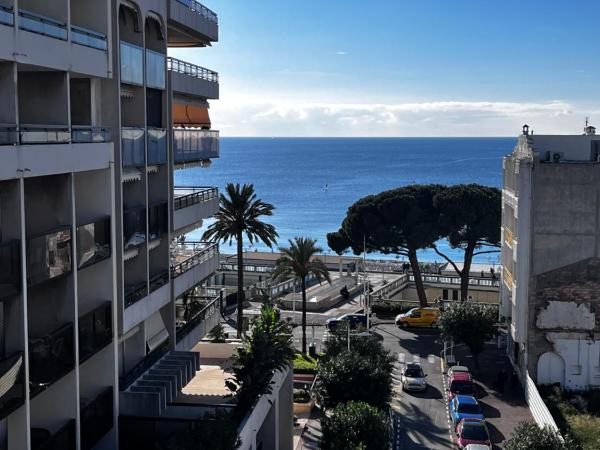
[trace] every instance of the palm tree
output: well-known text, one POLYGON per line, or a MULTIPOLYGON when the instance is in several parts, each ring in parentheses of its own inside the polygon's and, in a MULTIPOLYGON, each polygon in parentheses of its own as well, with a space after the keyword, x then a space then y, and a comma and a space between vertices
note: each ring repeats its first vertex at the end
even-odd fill
POLYGON ((290 248, 278 248, 283 255, 278 259, 276 268, 272 275, 274 279, 282 277, 286 277, 293 276, 301 280, 302 298, 302 353, 306 354, 306 280, 308 276, 312 274, 320 283, 323 278, 331 284, 329 272, 321 259, 313 257, 318 253, 322 252, 322 248, 316 246, 316 240, 301 237, 297 237, 293 240, 289 240, 290 248))
POLYGON ((273 225, 265 223, 260 220, 260 216, 272 216, 274 208, 272 204, 266 203, 257 198, 253 184, 245 184, 241 187, 239 183, 227 183, 226 190, 227 196, 220 194, 220 206, 219 211, 215 216, 216 221, 210 225, 203 235, 203 240, 227 242, 229 245, 235 239, 237 244, 237 264, 238 270, 237 285, 237 333, 239 339, 242 333, 243 305, 243 237, 246 236, 250 244, 261 241, 271 248, 276 242, 278 235, 273 225))

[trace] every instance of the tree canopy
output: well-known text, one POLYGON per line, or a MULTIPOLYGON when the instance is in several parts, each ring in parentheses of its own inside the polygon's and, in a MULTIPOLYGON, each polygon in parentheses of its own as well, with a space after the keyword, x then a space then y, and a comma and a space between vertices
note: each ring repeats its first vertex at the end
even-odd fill
POLYGON ((576 450, 581 447, 567 437, 563 439, 559 433, 547 426, 543 428, 532 422, 520 422, 517 426, 509 439, 504 443, 504 450, 576 450))

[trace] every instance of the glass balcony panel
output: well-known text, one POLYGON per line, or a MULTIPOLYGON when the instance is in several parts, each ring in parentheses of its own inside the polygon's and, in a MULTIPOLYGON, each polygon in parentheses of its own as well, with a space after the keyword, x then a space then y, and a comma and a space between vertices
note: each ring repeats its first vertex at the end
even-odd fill
POLYGON ((110 240, 110 216, 95 222, 83 225, 77 227, 77 260, 78 268, 83 268, 92 265, 97 262, 110 257, 111 253, 110 240))
POLYGON ((12 26, 14 25, 14 12, 12 8, 4 5, 0 5, 0 24, 2 24, 12 26))
POLYGON ((31 396, 36 395, 57 381, 73 369, 75 360, 74 355, 74 331, 73 324, 69 323, 54 331, 45 336, 35 337, 29 337, 29 364, 30 386, 31 396))
POLYGON ((151 50, 146 49, 146 83, 148 87, 160 89, 165 89, 165 79, 166 59, 165 55, 151 50))
POLYGON ((90 30, 81 27, 75 26, 71 26, 71 39, 74 43, 94 48, 105 51, 107 50, 107 40, 106 35, 90 30))
POLYGON ((193 129, 173 129, 174 145, 174 159, 176 163, 182 163, 190 161, 195 161, 212 158, 217 158, 219 155, 219 132, 215 130, 193 129))
POLYGON ((0 361, 0 419, 4 418, 24 404, 25 396, 24 364, 23 355, 20 352, 0 361))
POLYGON ((167 129, 152 128, 148 128, 147 132, 148 134, 148 165, 161 165, 167 163, 167 129))
POLYGON ((71 133, 68 127, 21 127, 20 132, 20 141, 21 145, 38 144, 64 144, 70 142, 71 133))
POLYGON ((149 209, 149 216, 148 220, 149 224, 149 239, 152 240, 160 237, 164 235, 168 232, 168 203, 164 202, 156 205, 151 206, 149 209))
POLYGON ((31 446, 32 450, 75 450, 76 446, 76 427, 75 420, 71 419, 59 430, 53 435, 47 429, 33 428, 31 430, 31 446))
POLYGON ((111 303, 108 302, 79 318, 79 326, 78 330, 79 338, 79 354, 80 364, 92 356, 111 342, 113 337, 112 328, 112 322, 111 303))
POLYGON ((0 299, 9 298, 17 294, 21 291, 21 250, 20 241, 15 240, 3 243, 0 243, 0 266, 3 270, 0 270, 0 299))
POLYGON ((131 209, 123 212, 123 228, 124 248, 126 249, 135 247, 141 245, 146 242, 146 209, 142 207, 142 208, 131 209))
POLYGON ((192 186, 188 187, 174 187, 174 210, 178 210, 184 208, 210 200, 218 196, 218 188, 210 187, 197 187, 192 186))
POLYGON ((150 289, 150 293, 151 293, 157 290, 169 282, 169 272, 170 271, 166 270, 150 278, 150 289))
POLYGON ((108 129, 100 127, 74 126, 73 125, 71 133, 71 139, 73 143, 87 143, 110 142, 112 138, 110 131, 108 129))
POLYGON ((126 308, 132 305, 141 300, 148 295, 148 285, 144 282, 133 285, 126 285, 125 288, 125 300, 124 298, 125 308, 126 308))
POLYGON ((145 166, 145 132, 143 128, 123 127, 121 131, 121 143, 122 163, 123 167, 134 166, 145 166))
POLYGON ((28 11, 20 10, 19 13, 19 28, 32 32, 58 39, 67 40, 67 29, 66 24, 56 20, 28 11))
POLYGON ((143 85, 144 80, 143 75, 143 52, 142 48, 125 42, 120 42, 120 60, 121 82, 140 85, 143 85))
POLYGON ((59 230, 40 236, 29 239, 27 243, 27 277, 28 285, 34 285, 60 276, 71 272, 72 268, 71 247, 71 228, 64 228, 59 230))
POLYGON ((13 145, 18 144, 18 133, 15 125, 11 126, 0 126, 0 146, 5 145, 13 145))
POLYGON ((92 401, 90 403, 81 405, 81 446, 82 450, 88 450, 94 447, 106 433, 113 428, 113 387, 107 388, 92 401))

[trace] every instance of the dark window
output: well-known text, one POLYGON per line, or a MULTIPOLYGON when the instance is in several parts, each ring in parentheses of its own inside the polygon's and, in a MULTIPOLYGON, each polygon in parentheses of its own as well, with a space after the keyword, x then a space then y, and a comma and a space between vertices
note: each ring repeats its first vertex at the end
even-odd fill
POLYGON ((29 239, 27 246, 27 279, 30 286, 68 273, 72 271, 71 256, 71 228, 64 228, 64 229, 29 239))
POLYGON ((146 241, 146 212, 145 208, 137 208, 135 209, 127 210, 123 212, 123 218, 124 248, 126 249, 138 246, 142 244, 146 241))
POLYGON ((71 78, 70 83, 71 120, 73 125, 91 125, 91 86, 90 79, 84 78, 71 78))
POLYGON ((488 439, 488 435, 484 426, 478 423, 474 423, 467 422, 463 425, 462 434, 465 439, 477 441, 485 441, 488 439))
POLYGON ((98 221, 77 227, 77 258, 78 268, 82 268, 93 264, 99 261, 110 257, 111 252, 110 241, 110 218, 106 218, 98 221))
POLYGON ((3 267, 0 271, 0 298, 7 298, 21 291, 21 273, 20 269, 21 265, 21 254, 20 241, 16 240, 0 244, 0 267, 3 267))
POLYGON ((168 232, 168 203, 165 202, 157 205, 151 206, 149 210, 149 239, 155 239, 162 236, 168 232))
POLYGON ((458 290, 453 290, 452 293, 452 300, 458 300, 458 290))
POLYGON ((448 300, 448 291, 447 289, 443 289, 442 299, 444 300, 448 300))
POLYGON ((146 98, 147 116, 147 126, 151 127, 162 128, 162 98, 163 92, 159 90, 147 88, 146 92, 147 94, 146 98))
POLYGON ((458 408, 458 412, 469 414, 480 414, 481 410, 479 406, 475 404, 468 404, 462 403, 464 404, 459 404, 458 408))

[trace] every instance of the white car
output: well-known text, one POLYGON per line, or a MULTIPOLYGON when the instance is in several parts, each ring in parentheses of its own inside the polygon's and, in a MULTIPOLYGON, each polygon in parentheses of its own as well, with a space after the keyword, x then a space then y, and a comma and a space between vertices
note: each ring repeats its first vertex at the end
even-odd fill
POLYGON ((406 365, 402 375, 401 379, 403 390, 410 391, 424 391, 427 389, 427 385, 426 376, 423 371, 421 365, 418 363, 410 363, 406 365))
POLYGON ((487 445, 479 444, 469 444, 463 449, 466 450, 491 450, 491 447, 487 445))

